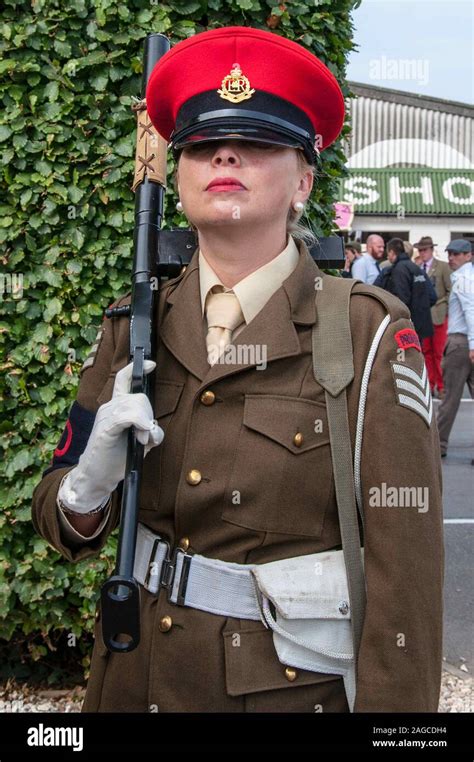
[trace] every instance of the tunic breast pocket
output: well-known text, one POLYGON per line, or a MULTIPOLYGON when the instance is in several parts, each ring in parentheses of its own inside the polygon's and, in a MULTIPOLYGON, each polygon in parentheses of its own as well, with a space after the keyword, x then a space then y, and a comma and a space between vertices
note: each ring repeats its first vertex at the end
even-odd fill
POLYGON ((325 405, 306 399, 276 395, 250 395, 245 396, 244 416, 225 493, 222 519, 249 529, 292 535, 319 536, 322 532, 325 514, 332 487, 332 468, 327 417, 325 405))

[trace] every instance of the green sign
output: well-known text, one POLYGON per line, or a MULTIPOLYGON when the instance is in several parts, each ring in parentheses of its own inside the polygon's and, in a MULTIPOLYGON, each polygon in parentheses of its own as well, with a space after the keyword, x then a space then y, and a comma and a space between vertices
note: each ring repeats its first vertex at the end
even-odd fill
POLYGON ((353 203, 355 214, 388 214, 397 216, 402 218, 407 215, 474 215, 474 170, 457 170, 421 168, 411 169, 395 168, 373 169, 360 169, 350 168, 350 176, 341 180, 339 201, 353 203))

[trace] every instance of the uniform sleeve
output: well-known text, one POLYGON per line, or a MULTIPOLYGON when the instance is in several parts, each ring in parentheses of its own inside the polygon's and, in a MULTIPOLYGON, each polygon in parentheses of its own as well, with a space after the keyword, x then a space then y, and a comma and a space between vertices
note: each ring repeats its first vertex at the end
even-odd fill
MULTIPOLYGON (((96 539, 102 532, 105 528, 110 515, 111 503, 111 496, 103 501, 103 507, 102 520, 93 534, 86 536, 79 533, 72 525, 69 521, 66 513, 62 510, 58 499, 57 498, 58 516, 61 534, 68 545, 82 545, 96 539)), ((67 474, 66 473, 58 488, 58 492, 67 474)))
MULTIPOLYGON (((77 396, 70 409, 66 424, 49 466, 43 473, 42 478, 34 491, 32 501, 32 520, 36 531, 67 559, 74 562, 98 554, 118 522, 120 510, 122 482, 112 494, 109 507, 105 509, 104 517, 97 531, 90 537, 84 537, 75 531, 57 505, 57 496, 60 484, 67 473, 74 468, 86 446, 94 424, 96 412, 100 406, 111 398, 115 373, 128 362, 128 317, 110 319, 105 318, 89 355, 82 366, 77 396)), ((127 302, 127 296, 114 302, 115 307, 127 302)))
POLYGON ((412 323, 408 318, 392 317, 377 350, 368 386, 363 430, 361 460, 361 486, 364 516, 364 534, 367 605, 359 657, 355 712, 436 712, 439 698, 442 658, 442 595, 444 566, 441 463, 438 435, 423 356, 412 323))

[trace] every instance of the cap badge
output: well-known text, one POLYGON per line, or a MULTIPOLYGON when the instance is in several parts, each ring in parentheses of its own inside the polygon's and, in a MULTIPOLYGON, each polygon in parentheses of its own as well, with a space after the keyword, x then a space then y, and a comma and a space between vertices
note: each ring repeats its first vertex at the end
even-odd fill
POLYGON ((233 103, 238 103, 251 97, 255 92, 255 90, 250 88, 250 83, 247 77, 243 75, 239 64, 235 62, 232 66, 231 73, 222 79, 221 89, 216 90, 222 98, 229 100, 233 103))

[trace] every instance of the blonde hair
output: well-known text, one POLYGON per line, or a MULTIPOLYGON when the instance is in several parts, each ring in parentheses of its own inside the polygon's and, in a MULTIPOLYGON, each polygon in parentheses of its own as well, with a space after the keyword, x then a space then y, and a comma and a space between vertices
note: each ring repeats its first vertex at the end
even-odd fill
MULTIPOLYGON (((290 207, 287 215, 286 232, 296 238, 304 241, 309 248, 317 243, 318 239, 313 230, 308 226, 300 222, 305 210, 299 212, 290 207)), ((310 170, 315 178, 316 176, 316 167, 308 162, 302 150, 296 148, 298 164, 298 168, 302 173, 310 170)), ((177 176, 179 156, 173 172, 172 182, 175 192, 178 193, 177 176)), ((189 226, 198 237, 198 228, 189 220, 189 226)))
MULTIPOLYGON (((295 211, 291 206, 287 216, 287 226, 286 224, 287 233, 298 239, 303 240, 309 248, 317 243, 317 237, 312 229, 307 225, 299 222, 303 215, 304 211, 300 212, 295 211)), ((301 172, 311 171, 314 177, 316 177, 316 166, 308 162, 302 150, 294 149, 297 151, 298 167, 301 172)))

